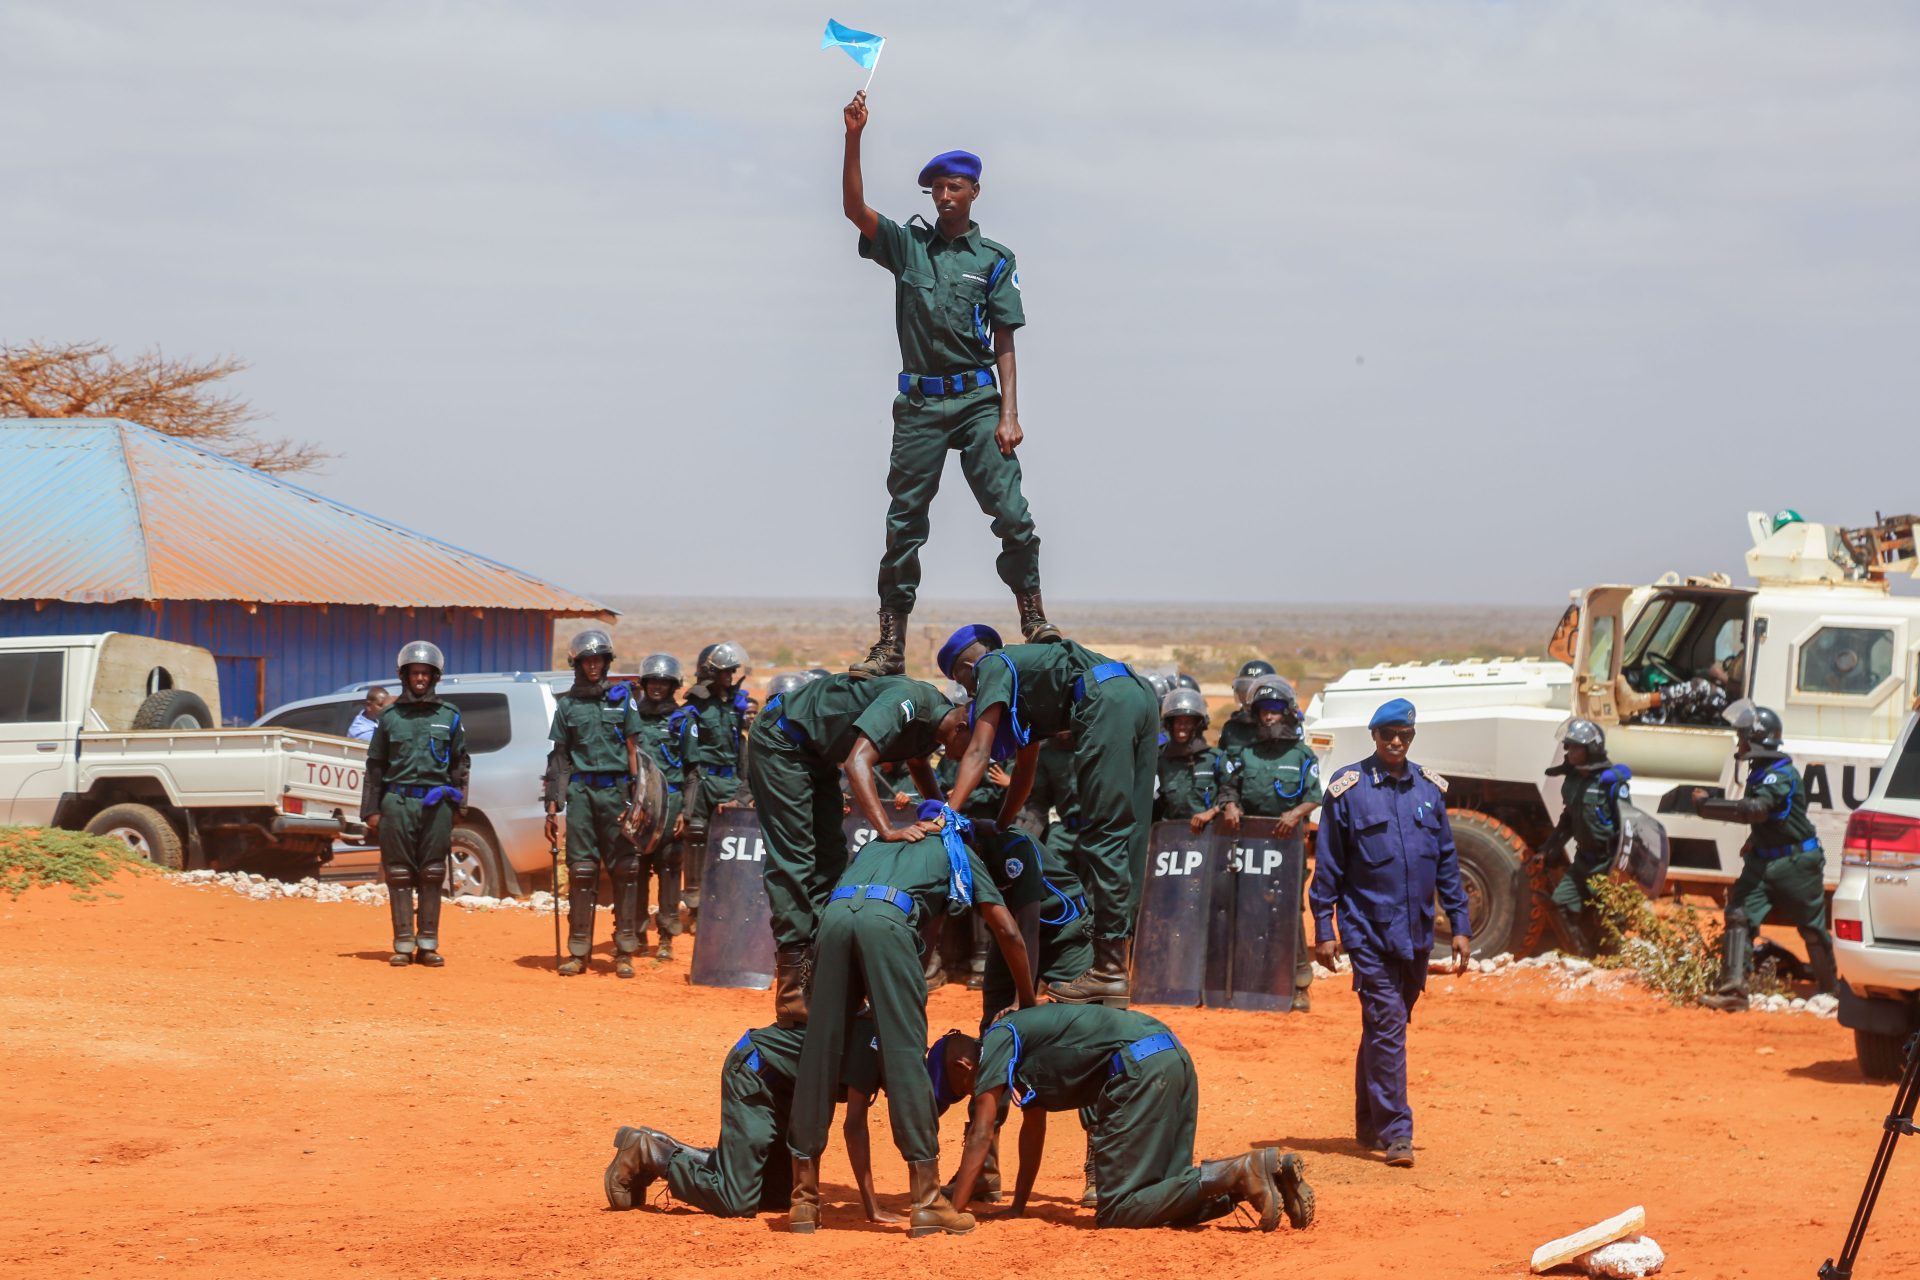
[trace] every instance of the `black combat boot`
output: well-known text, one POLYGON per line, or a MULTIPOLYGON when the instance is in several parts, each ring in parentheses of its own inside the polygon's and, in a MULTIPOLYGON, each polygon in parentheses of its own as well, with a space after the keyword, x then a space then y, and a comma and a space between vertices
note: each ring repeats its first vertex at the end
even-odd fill
POLYGON ((909 1236, 915 1238, 938 1234, 967 1234, 975 1228, 975 1218, 971 1214, 958 1211, 940 1190, 937 1159, 910 1162, 911 1211, 909 1236))
POLYGON ((789 1232, 811 1235, 818 1229, 820 1218, 820 1198, 817 1160, 795 1156, 792 1159, 792 1188, 789 1212, 789 1232))
POLYGON ((1029 643, 1046 643, 1061 640, 1061 631, 1046 619, 1040 589, 1036 589, 1015 592, 1020 626, 1024 639, 1029 643))
POLYGON ((1564 934, 1568 949, 1581 958, 1591 958, 1595 953, 1595 947, 1585 911, 1581 909, 1569 909, 1556 905, 1554 909, 1556 918, 1564 934))
POLYGON ((855 678, 864 679, 904 674, 905 652, 905 635, 908 613, 882 608, 877 612, 880 625, 879 637, 864 659, 850 666, 849 671, 855 678))
POLYGON ((1128 970, 1130 939, 1100 939, 1093 942, 1094 960, 1092 966, 1078 978, 1066 983, 1050 984, 1048 991, 1050 1000, 1073 1004, 1099 1003, 1116 1008, 1127 1008, 1130 1004, 1130 984, 1128 970))
POLYGON ((617 1153, 605 1171, 603 1182, 610 1208, 617 1210, 629 1210, 636 1201, 644 1198, 645 1191, 655 1179, 665 1176, 668 1163, 677 1144, 663 1132, 643 1127, 623 1126, 616 1133, 614 1143, 617 1153))
POLYGON ((1079 1202, 1083 1207, 1097 1208, 1099 1199, 1098 1194, 1095 1161, 1091 1135, 1089 1133, 1083 1168, 1084 1180, 1083 1191, 1079 1202))
POLYGON ((591 950, 597 899, 599 868, 597 863, 584 862, 569 866, 568 897, 568 959, 559 966, 558 973, 562 976, 577 976, 586 970, 591 950))
POLYGON ((1824 929, 1805 927, 1798 929, 1808 953, 1808 965, 1817 989, 1816 994, 1835 994, 1838 982, 1835 955, 1830 937, 1824 929))
POLYGON ((1200 1189, 1203 1199, 1211 1200, 1226 1196, 1232 1203, 1247 1203, 1259 1216, 1259 1228, 1263 1233, 1276 1230, 1282 1210, 1282 1199, 1276 1179, 1277 1153, 1273 1148, 1259 1148, 1230 1159, 1203 1161, 1200 1165, 1200 1189))
POLYGON ((393 936, 393 947, 389 960, 390 966, 401 967, 410 964, 417 945, 414 924, 414 895, 411 873, 403 879, 396 878, 390 874, 387 879, 387 887, 393 936))
POLYGON ((1744 910, 1736 907, 1726 912, 1722 944, 1722 967, 1720 979, 1715 992, 1701 998, 1701 1005, 1727 1012, 1741 1012, 1749 1009, 1748 970, 1751 948, 1749 921, 1744 910))
POLYGON ((416 940, 413 962, 428 967, 442 967, 446 962, 438 947, 438 928, 445 885, 445 867, 430 866, 422 874, 417 891, 417 917, 416 940))

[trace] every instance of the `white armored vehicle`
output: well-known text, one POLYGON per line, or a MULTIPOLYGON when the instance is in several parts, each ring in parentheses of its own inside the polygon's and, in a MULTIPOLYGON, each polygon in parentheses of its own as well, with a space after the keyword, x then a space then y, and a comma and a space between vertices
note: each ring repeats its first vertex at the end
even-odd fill
POLYGON ((1665 578, 1646 586, 1606 585, 1575 591, 1543 660, 1504 658, 1377 667, 1350 671, 1327 687, 1308 707, 1308 738, 1327 772, 1371 754, 1367 720, 1382 700, 1406 696, 1420 711, 1412 758, 1449 778, 1448 805, 1472 911, 1474 954, 1527 953, 1550 941, 1548 895, 1561 870, 1539 856, 1560 809, 1557 780, 1545 778, 1566 720, 1581 715, 1604 727, 1611 757, 1632 767, 1634 803, 1659 815, 1671 838, 1671 886, 1722 894, 1737 876, 1747 827, 1695 817, 1686 798, 1696 786, 1738 795, 1734 732, 1720 717, 1729 702, 1745 697, 1778 710, 1785 724, 1784 747, 1802 770, 1809 808, 1827 855, 1829 887, 1837 882, 1848 814, 1863 805, 1920 686, 1920 598, 1892 594, 1889 574, 1920 576, 1912 516, 1894 517, 1862 530, 1831 528, 1785 513, 1748 515, 1754 544, 1745 557, 1752 585, 1736 585, 1724 575, 1665 578))

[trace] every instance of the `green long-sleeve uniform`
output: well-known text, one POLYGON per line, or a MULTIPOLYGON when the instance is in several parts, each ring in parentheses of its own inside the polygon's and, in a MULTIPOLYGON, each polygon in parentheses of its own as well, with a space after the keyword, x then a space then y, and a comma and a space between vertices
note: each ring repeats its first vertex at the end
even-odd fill
POLYGON ((673 828, 682 813, 685 796, 679 727, 673 722, 677 709, 670 699, 654 707, 643 700, 639 704, 639 751, 660 769, 665 795, 661 842, 655 853, 641 857, 638 915, 643 922, 649 913, 648 890, 652 878, 659 877, 658 909, 654 921, 664 937, 682 932, 677 910, 684 859, 684 842, 672 836, 673 828))
POLYGON ((1192 1160, 1198 1111, 1198 1083, 1192 1059, 1164 1023, 1142 1013, 1100 1006, 1047 1003, 1011 1014, 984 1033, 975 1085, 976 1095, 1004 1087, 1014 1104, 1054 1112, 1091 1108, 1090 1140, 1098 1199, 1095 1221, 1099 1227, 1191 1226, 1227 1214, 1233 1205, 1230 1196, 1203 1197, 1200 1172, 1192 1160))
POLYGON ((1807 811, 1807 801, 1800 774, 1789 758, 1783 755, 1754 763, 1744 792, 1748 799, 1764 799, 1772 816, 1754 826, 1742 851, 1742 869, 1727 898, 1728 909, 1743 908, 1754 931, 1771 916, 1826 938, 1826 901, 1823 883, 1825 856, 1807 811))
POLYGON ((1002 728, 1007 747, 1022 746, 1067 730, 1072 733, 1074 785, 1081 823, 1077 841, 1081 873, 1092 901, 1094 934, 1097 939, 1131 938, 1147 852, 1159 742, 1159 708, 1150 685, 1130 668, 1067 640, 1052 643, 1014 645, 986 653, 976 665, 974 706, 978 715, 997 705, 1012 708, 1002 728))
POLYGON ((1257 739, 1258 725, 1250 709, 1241 707, 1230 714, 1221 726, 1218 737, 1218 750, 1225 756, 1250 744, 1257 739))
POLYGON ((551 744, 544 799, 565 806, 567 855, 570 865, 582 861, 598 862, 611 857, 623 842, 618 822, 630 798, 632 781, 626 744, 641 733, 641 721, 628 685, 577 685, 559 696, 549 733, 551 744))
POLYGON ((882 762, 924 758, 936 747, 938 724, 953 706, 940 690, 925 682, 903 677, 860 680, 843 673, 821 678, 771 702, 758 720, 747 768, 767 849, 763 870, 776 946, 804 945, 812 940, 821 906, 847 864, 840 770, 861 736, 871 740, 882 762))
MULTIPOLYGON (((665 1174, 671 1195, 708 1213, 725 1217, 746 1217, 763 1211, 784 1212, 790 1206, 791 1166, 786 1149, 794 1086, 806 1035, 806 1028, 788 1029, 775 1025, 750 1030, 729 1051, 721 1075, 721 1135, 711 1151, 677 1147, 665 1174)), ((859 1019, 850 1029, 842 1061, 841 1086, 872 1098, 880 1087, 879 1057, 872 1022, 859 1019)))
POLYGON ((1017 264, 1011 250, 981 236, 976 225, 950 240, 917 216, 903 225, 882 216, 872 237, 860 237, 859 252, 895 275, 895 321, 902 365, 893 406, 893 437, 889 463, 886 544, 877 579, 881 607, 905 614, 913 609, 921 574, 919 553, 930 531, 929 514, 950 450, 959 452, 963 476, 1003 547, 995 565, 1003 582, 1016 593, 1039 588, 1039 539, 1022 489, 1019 456, 1001 454, 995 439, 1002 401, 992 370, 996 360, 992 337, 996 329, 1012 330, 1025 324, 1017 264))
POLYGON ((363 779, 361 820, 378 813, 381 819, 379 838, 383 865, 405 866, 419 876, 428 866, 438 866, 443 877, 455 815, 465 802, 448 796, 426 803, 436 788, 451 788, 465 794, 470 772, 470 756, 458 709, 432 694, 418 700, 404 694, 383 710, 369 744, 363 779))
MULTIPOLYGON (((872 1002, 895 1146, 909 1163, 938 1159, 936 1100, 922 1061, 927 1050, 927 991, 921 961, 922 927, 931 916, 964 914, 970 906, 950 892, 957 873, 941 837, 934 834, 914 843, 870 840, 850 863, 820 915, 807 1034, 794 1096, 791 1145, 794 1155, 817 1159, 826 1146, 846 1033, 863 996, 872 1002)), ((961 864, 970 878, 973 904, 1005 904, 984 864, 967 848, 961 864)))
POLYGON ((1618 830, 1618 802, 1630 797, 1627 769, 1608 763, 1580 770, 1564 764, 1561 787, 1563 810, 1547 843, 1548 849, 1558 849, 1570 838, 1575 846, 1568 870, 1553 891, 1551 901, 1565 911, 1580 912, 1592 898, 1591 879, 1609 870, 1613 842, 1618 830))
POLYGON ((701 684, 688 689, 678 720, 681 736, 680 749, 684 767, 684 808, 690 825, 703 830, 716 805, 731 799, 736 791, 744 728, 744 700, 735 690, 718 697, 701 684))
POLYGON ((1158 788, 1154 806, 1155 820, 1160 821, 1189 819, 1219 803, 1224 762, 1220 754, 1197 738, 1191 745, 1193 749, 1183 754, 1172 740, 1161 747, 1157 764, 1158 788))
MULTIPOLYGON (((1257 737, 1232 751, 1225 760, 1221 799, 1237 803, 1247 817, 1279 817, 1302 804, 1318 805, 1323 798, 1318 760, 1304 741, 1261 741, 1257 737)), ((1296 993, 1310 987, 1313 981, 1312 960, 1305 926, 1297 932, 1295 984, 1296 993)))

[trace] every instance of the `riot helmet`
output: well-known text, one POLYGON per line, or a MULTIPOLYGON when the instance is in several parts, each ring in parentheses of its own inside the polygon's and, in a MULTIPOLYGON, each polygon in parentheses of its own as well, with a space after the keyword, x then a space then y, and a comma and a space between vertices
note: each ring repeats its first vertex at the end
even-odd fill
POLYGON ((1182 672, 1176 672, 1171 681, 1171 689, 1182 689, 1199 692, 1200 688, 1198 681, 1192 675, 1182 672))
POLYGON ((769 702, 776 697, 783 697, 797 691, 810 681, 803 673, 783 673, 772 678, 767 685, 765 696, 769 702))
POLYGON ((748 656, 743 646, 731 641, 723 641, 706 647, 701 651, 699 666, 705 670, 719 671, 746 668, 748 661, 748 656))
POLYGON ((825 678, 833 674, 829 669, 819 666, 815 666, 807 669, 805 673, 809 681, 825 678))
POLYGON ((1606 755, 1606 741, 1603 729, 1591 720, 1576 717, 1568 723, 1561 737, 1562 745, 1566 747, 1579 746, 1587 749, 1589 761, 1603 759, 1606 755))
POLYGON ((1146 677, 1154 693, 1157 702, 1163 702, 1172 687, 1171 677, 1161 672, 1150 672, 1146 677))
POLYGON ((577 633, 569 643, 569 665, 577 669, 583 659, 592 656, 604 657, 610 670, 614 657, 614 651, 611 638, 606 631, 596 628, 577 633))
POLYGON ((666 653, 652 653, 643 658, 640 664, 638 673, 640 681, 653 680, 667 680, 676 687, 683 683, 682 667, 676 656, 666 653))
POLYGON ((425 665, 433 669, 436 681, 444 672, 444 658, 441 650, 431 642, 416 640, 405 645, 399 652, 396 662, 396 673, 404 680, 406 668, 411 665, 425 665))
POLYGON ((1261 677, 1275 674, 1276 670, 1272 664, 1260 659, 1253 659, 1244 663, 1237 674, 1232 686, 1237 704, 1244 707, 1247 703, 1247 696, 1254 682, 1261 677))
POLYGON ((1738 736, 1737 758, 1771 757, 1781 754, 1783 725, 1778 713, 1771 709, 1757 704, 1750 699, 1742 699, 1728 706, 1722 718, 1735 728, 1738 736))
POLYGON ((1297 696, 1290 683, 1278 675, 1270 674, 1253 678, 1248 688, 1245 705, 1254 715, 1257 737, 1263 741, 1294 741, 1300 737, 1300 723, 1297 696), (1260 721, 1260 713, 1266 710, 1278 711, 1281 717, 1277 723, 1268 725, 1260 721))
POLYGON ((1177 688, 1168 692, 1161 701, 1161 718, 1163 722, 1184 716, 1199 718, 1203 730, 1211 722, 1207 701, 1198 691, 1182 688, 1177 688))

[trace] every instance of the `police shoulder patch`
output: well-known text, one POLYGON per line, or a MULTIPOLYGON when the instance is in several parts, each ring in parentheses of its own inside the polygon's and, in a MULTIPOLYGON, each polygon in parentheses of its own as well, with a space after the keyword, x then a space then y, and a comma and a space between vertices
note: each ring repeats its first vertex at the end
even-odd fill
POLYGON ((1421 774, 1430 782, 1444 795, 1449 787, 1448 779, 1429 767, 1421 766, 1421 774))
POLYGON ((1349 769, 1338 776, 1325 788, 1328 799, 1336 799, 1360 780, 1360 773, 1356 770, 1349 769))

